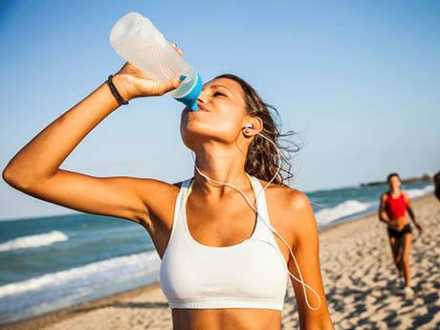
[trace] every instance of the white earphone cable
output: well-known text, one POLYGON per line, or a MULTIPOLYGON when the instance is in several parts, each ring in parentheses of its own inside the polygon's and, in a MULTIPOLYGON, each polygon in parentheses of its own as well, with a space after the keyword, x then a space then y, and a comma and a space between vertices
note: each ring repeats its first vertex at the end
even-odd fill
MULTIPOLYGON (((208 181, 212 181, 221 185, 228 186, 238 191, 245 199, 251 208, 260 216, 265 220, 263 222, 272 232, 276 234, 287 247, 292 258, 298 271, 300 279, 299 279, 289 271, 287 263, 285 261, 284 257, 280 255, 286 268, 286 270, 293 279, 302 284, 303 288, 304 295, 307 306, 312 310, 318 310, 321 305, 321 299, 319 294, 311 286, 304 282, 302 274, 300 268, 296 259, 289 245, 286 241, 270 224, 267 219, 265 219, 261 216, 249 200, 248 198, 240 189, 229 183, 221 182, 214 179, 210 178, 201 172, 197 166, 193 155, 192 155, 195 167, 199 174, 207 179, 208 181), (306 288, 310 290, 317 296, 318 300, 318 307, 314 307, 310 305, 307 295, 306 288)), ((281 166, 279 165, 275 174, 271 180, 265 185, 265 187, 258 192, 256 198, 258 201, 259 194, 266 190, 270 183, 275 179, 279 172, 281 166)), ((261 133, 256 133, 261 136, 274 145, 278 152, 279 157, 286 158, 281 152, 277 145, 272 141, 261 133)), ((248 176, 250 175, 246 173, 248 176)))

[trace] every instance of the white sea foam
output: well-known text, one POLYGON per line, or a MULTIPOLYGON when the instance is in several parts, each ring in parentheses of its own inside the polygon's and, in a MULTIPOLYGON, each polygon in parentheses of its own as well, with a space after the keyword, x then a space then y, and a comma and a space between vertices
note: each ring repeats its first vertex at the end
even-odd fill
POLYGON ((434 187, 433 185, 429 185, 421 189, 410 189, 404 190, 409 196, 410 198, 417 197, 430 193, 434 191, 434 187))
POLYGON ((16 238, 2 243, 0 243, 0 252, 10 251, 12 250, 29 248, 33 248, 37 247, 46 246, 59 242, 68 240, 69 238, 67 235, 60 231, 53 231, 45 233, 34 235, 30 235, 16 238))
POLYGON ((45 287, 59 286, 71 281, 80 280, 85 280, 97 275, 98 273, 105 274, 110 272, 123 270, 129 272, 136 272, 136 270, 151 270, 151 272, 158 271, 160 264, 160 259, 156 251, 152 251, 129 255, 127 256, 117 257, 84 265, 80 267, 73 268, 63 271, 52 273, 22 281, 0 286, 0 298, 11 295, 19 294, 34 290, 39 290, 45 287))
POLYGON ((333 221, 349 215, 358 213, 367 210, 373 203, 362 202, 355 200, 347 200, 331 208, 325 208, 320 210, 316 212, 315 216, 319 225, 325 225, 333 221))

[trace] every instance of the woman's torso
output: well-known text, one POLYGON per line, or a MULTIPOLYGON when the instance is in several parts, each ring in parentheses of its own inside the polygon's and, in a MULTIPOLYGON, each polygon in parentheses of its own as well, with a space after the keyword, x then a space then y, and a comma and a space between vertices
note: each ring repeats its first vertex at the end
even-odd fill
MULTIPOLYGON (((254 212, 240 195, 235 193, 234 198, 226 199, 222 202, 212 203, 195 195, 188 199, 186 208, 187 226, 192 237, 195 241, 209 247, 227 248, 231 246, 240 244, 251 236, 254 230, 256 217, 254 212), (232 219, 241 219, 245 221, 233 222, 233 229, 230 225, 232 219)), ((257 329, 279 330, 281 323, 281 312, 273 309, 235 308, 201 309, 188 309, 172 308, 172 316, 174 329, 184 330, 189 329, 225 330, 230 329, 257 329)), ((165 195, 163 201, 163 206, 157 214, 149 214, 153 218, 154 228, 147 228, 158 252, 162 260, 170 239, 176 202, 183 182, 170 185, 170 193, 165 195)), ((283 221, 282 207, 283 199, 288 188, 277 185, 271 185, 264 193, 267 203, 267 210, 271 223, 276 231, 281 235, 291 244, 293 235, 291 221, 283 221)), ((277 239, 275 244, 277 244, 285 262, 288 260, 289 253, 287 247, 277 239)), ((245 195, 253 202, 255 197, 253 190, 248 190, 245 195)), ((266 181, 260 180, 261 185, 265 186, 266 181)))
POLYGON ((407 215, 407 204, 404 195, 400 190, 399 195, 395 196, 388 190, 386 193, 385 205, 385 209, 390 219, 390 223, 389 227, 401 230, 405 225, 409 223, 407 215))

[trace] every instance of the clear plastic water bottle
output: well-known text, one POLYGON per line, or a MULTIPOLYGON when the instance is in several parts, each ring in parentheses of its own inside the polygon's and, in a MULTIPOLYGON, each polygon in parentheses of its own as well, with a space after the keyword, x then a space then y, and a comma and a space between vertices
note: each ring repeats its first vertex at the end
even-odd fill
POLYGON ((110 41, 111 45, 118 54, 127 61, 153 76, 154 79, 160 82, 178 78, 181 80, 179 87, 169 93, 178 101, 184 104, 193 111, 198 111, 197 101, 202 89, 202 80, 200 74, 193 69, 176 51, 173 47, 156 28, 149 19, 136 12, 130 12, 118 19, 112 28, 110 35, 110 41))

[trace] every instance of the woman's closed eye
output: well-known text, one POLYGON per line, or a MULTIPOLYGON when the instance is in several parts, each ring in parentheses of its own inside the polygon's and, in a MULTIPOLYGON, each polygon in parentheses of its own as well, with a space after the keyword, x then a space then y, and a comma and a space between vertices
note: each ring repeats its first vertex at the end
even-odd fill
POLYGON ((215 91, 213 95, 216 96, 227 96, 225 94, 217 91, 216 92, 215 91))

